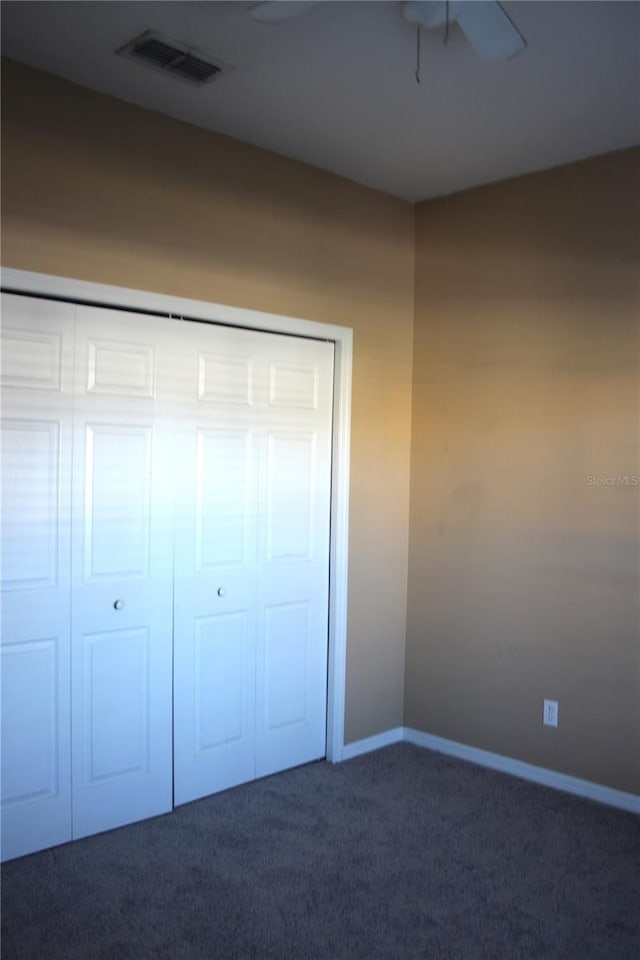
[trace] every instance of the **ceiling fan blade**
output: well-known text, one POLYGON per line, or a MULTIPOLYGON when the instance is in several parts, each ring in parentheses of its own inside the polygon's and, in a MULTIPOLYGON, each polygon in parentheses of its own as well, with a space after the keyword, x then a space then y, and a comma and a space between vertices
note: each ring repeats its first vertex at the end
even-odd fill
POLYGON ((248 12, 253 19, 265 23, 278 23, 290 19, 307 12, 319 5, 320 0, 265 0, 265 2, 260 2, 251 7, 248 12))
POLYGON ((496 62, 510 59, 526 48, 526 42, 499 3, 491 0, 470 0, 460 3, 456 18, 458 24, 482 60, 486 62, 496 62))

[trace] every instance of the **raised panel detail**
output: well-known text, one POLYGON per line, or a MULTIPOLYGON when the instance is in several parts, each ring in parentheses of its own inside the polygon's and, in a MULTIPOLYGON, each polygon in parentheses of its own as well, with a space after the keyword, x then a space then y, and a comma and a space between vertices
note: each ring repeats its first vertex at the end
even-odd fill
POLYGON ((308 665, 310 636, 309 607, 307 601, 267 607, 265 611, 265 727, 267 731, 282 727, 300 724, 307 720, 308 665))
POLYGON ((197 618, 195 622, 195 674, 196 678, 195 719, 195 748, 197 753, 242 739, 245 733, 243 729, 244 693, 246 686, 247 636, 246 615, 240 611, 236 613, 197 618))
POLYGON ((33 331, 4 328, 2 332, 1 383, 5 387, 12 387, 61 391, 61 336, 53 333, 49 334, 33 331))
POLYGON ((88 784, 109 779, 147 773, 150 765, 149 728, 150 642, 148 628, 138 628, 88 635, 84 635, 84 710, 85 780, 88 784))
POLYGON ((239 357, 231 357, 213 354, 200 354, 199 359, 198 394, 199 401, 207 402, 251 406, 253 402, 253 365, 251 359, 239 357))
POLYGON ((318 403, 318 367, 280 363, 270 363, 269 394, 269 401, 271 406, 296 408, 301 409, 317 409, 318 403))
POLYGON ((154 345, 137 344, 121 342, 89 340, 88 348, 87 391, 90 393, 140 397, 154 397, 154 345))
POLYGON ((246 562, 247 514, 249 509, 252 435, 250 430, 214 429, 206 430, 200 429, 197 434, 196 555, 196 571, 221 565, 239 565, 246 562))
POLYGON ((150 427, 129 427, 117 424, 95 424, 86 426, 85 500, 85 581, 124 577, 144 577, 148 575, 150 555, 150 508, 152 431, 150 427))
POLYGON ((58 749, 58 642, 56 637, 5 645, 1 651, 2 667, 2 806, 9 806, 57 796, 59 788, 58 749))
POLYGON ((315 489, 316 434, 310 433, 270 432, 268 442, 267 536, 267 561, 306 561, 312 557, 312 526, 315 489))
POLYGON ((59 492, 60 426, 58 422, 40 422, 15 419, 2 421, 2 466, 3 472, 2 495, 2 589, 40 588, 55 585, 57 580, 57 561, 59 492))

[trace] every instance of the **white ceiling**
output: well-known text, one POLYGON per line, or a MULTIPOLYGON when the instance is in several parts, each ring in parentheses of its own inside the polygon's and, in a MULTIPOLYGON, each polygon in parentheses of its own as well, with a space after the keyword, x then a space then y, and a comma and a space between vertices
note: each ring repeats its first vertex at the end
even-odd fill
POLYGON ((422 84, 415 83, 416 31, 403 18, 399 2, 325 2, 294 19, 275 25, 257 23, 248 15, 246 2, 8 2, 2 3, 2 54, 89 87, 314 165, 413 202, 640 143, 640 3, 574 0, 503 3, 528 43, 525 52, 509 62, 483 64, 455 25, 445 49, 441 32, 422 32, 422 84), (149 28, 201 50, 229 66, 227 71, 210 85, 198 89, 114 55, 115 50, 149 28))

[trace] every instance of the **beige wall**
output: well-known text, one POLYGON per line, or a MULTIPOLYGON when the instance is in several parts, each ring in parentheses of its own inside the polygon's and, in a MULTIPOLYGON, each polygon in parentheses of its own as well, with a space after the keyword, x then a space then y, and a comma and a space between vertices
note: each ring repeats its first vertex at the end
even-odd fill
POLYGON ((639 475, 638 382, 640 150, 625 152, 419 205, 416 216, 416 294, 408 626, 404 723, 432 733, 628 791, 640 792, 640 674, 638 524, 639 486, 589 486, 588 475, 639 475), (559 729, 541 727, 543 697, 559 700, 559 729))
POLYGON ((354 331, 351 513, 346 728, 347 742, 402 723, 406 598, 413 289, 413 207, 319 171, 86 90, 8 61, 3 66, 2 263, 7 266, 166 293, 350 326, 354 331))
POLYGON ((354 367, 346 742, 405 723, 410 726, 622 789, 640 791, 640 744, 638 600, 638 488, 589 486, 588 475, 638 474, 638 241, 639 151, 631 151, 419 205, 416 210, 415 331, 410 569, 406 664, 404 672, 412 348, 414 309, 414 210, 411 206, 308 167, 93 93, 9 62, 3 76, 3 261, 4 265, 219 302, 351 326, 354 330, 354 367), (556 731, 540 726, 543 696, 560 700, 560 726, 556 731))

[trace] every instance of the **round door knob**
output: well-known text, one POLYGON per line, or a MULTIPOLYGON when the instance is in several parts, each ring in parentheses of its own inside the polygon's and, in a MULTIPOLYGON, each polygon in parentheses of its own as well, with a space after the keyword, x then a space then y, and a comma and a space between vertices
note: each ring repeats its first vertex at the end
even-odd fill
POLYGON ((226 588, 222 586, 218 588, 217 593, 219 597, 224 597, 226 594, 226 588))
POLYGON ((114 610, 119 611, 123 609, 125 604, 123 600, 117 599, 113 604, 114 610))

